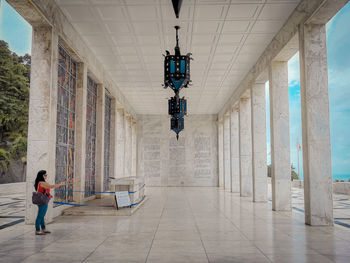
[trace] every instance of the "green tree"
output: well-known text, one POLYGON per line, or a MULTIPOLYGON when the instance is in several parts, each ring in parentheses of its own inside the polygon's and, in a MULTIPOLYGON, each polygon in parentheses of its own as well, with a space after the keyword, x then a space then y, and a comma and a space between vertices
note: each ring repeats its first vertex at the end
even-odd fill
POLYGON ((294 180, 299 180, 299 175, 295 172, 295 168, 293 164, 291 164, 291 178, 292 182, 294 180))
POLYGON ((3 174, 7 169, 10 164, 12 159, 19 159, 24 160, 23 164, 25 165, 27 142, 28 116, 30 69, 31 60, 30 55, 19 56, 15 53, 10 51, 8 44, 4 41, 0 39, 0 150, 0 166, 3 174))

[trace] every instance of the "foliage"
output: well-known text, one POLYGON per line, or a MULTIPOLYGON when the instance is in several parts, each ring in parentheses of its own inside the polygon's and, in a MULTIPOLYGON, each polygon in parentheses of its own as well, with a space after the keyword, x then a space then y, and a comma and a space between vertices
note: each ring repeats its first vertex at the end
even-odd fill
POLYGON ((29 89, 31 57, 27 54, 23 56, 19 56, 15 53, 10 51, 8 44, 4 41, 0 39, 0 151, 0 165, 4 174, 11 162, 11 159, 26 159, 26 158, 28 119, 29 89))
POLYGON ((293 170, 291 172, 291 180, 299 180, 299 177, 297 173, 293 170))
POLYGON ((3 172, 7 171, 8 167, 10 163, 10 156, 9 152, 5 150, 0 148, 0 166, 3 172))
POLYGON ((294 180, 299 180, 299 176, 297 172, 296 174, 295 168, 293 164, 291 164, 291 178, 292 182, 294 180))

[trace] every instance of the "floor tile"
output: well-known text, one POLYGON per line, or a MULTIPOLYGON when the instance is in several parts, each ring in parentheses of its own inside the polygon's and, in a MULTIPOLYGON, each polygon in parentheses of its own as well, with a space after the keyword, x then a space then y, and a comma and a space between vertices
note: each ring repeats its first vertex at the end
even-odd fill
POLYGON ((267 263, 272 262, 262 254, 260 253, 253 254, 237 253, 233 255, 212 254, 208 254, 209 262, 212 263, 267 263))
POLYGON ((149 256, 148 255, 147 263, 203 263, 208 262, 207 256, 204 252, 202 253, 182 253, 170 252, 166 253, 152 252, 152 250, 149 256))
POLYGON ((254 263, 259 262, 296 263, 311 262, 323 263, 336 262, 350 262, 350 230, 343 227, 311 227, 304 224, 304 214, 297 212, 272 212, 270 203, 252 203, 249 198, 242 198, 235 194, 215 188, 202 187, 147 188, 149 199, 133 216, 114 217, 110 216, 60 216, 47 226, 53 233, 45 236, 35 236, 33 227, 21 224, 0 231, 0 262, 12 262, 120 262, 131 263, 160 262, 164 263, 191 262, 217 262, 221 263, 232 262, 254 263))

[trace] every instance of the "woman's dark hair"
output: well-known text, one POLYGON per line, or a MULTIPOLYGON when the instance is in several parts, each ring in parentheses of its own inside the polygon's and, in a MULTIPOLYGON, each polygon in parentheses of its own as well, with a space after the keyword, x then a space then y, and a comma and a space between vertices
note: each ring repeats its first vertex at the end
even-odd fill
POLYGON ((39 182, 44 181, 45 183, 44 175, 46 174, 46 170, 40 170, 37 175, 34 186, 35 188, 35 190, 37 190, 39 182))

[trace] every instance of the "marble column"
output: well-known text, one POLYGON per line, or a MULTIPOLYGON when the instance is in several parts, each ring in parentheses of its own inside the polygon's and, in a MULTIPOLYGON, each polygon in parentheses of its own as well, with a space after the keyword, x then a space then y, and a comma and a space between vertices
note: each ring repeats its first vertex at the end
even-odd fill
POLYGON ((131 169, 132 163, 131 159, 132 149, 131 127, 131 117, 128 113, 126 114, 125 115, 125 146, 124 150, 125 154, 124 175, 126 177, 130 177, 131 175, 131 169))
MULTIPOLYGON (((32 204, 32 193, 34 190, 34 184, 38 171, 44 169, 49 175, 47 180, 51 184, 55 183, 56 124, 57 106, 57 77, 58 37, 49 26, 43 26, 41 27, 33 27, 32 39, 30 96, 29 101, 28 141, 27 148, 27 166, 26 189, 26 201, 25 220, 26 224, 30 224, 34 223, 37 212, 37 206, 32 204)), ((52 202, 50 202, 46 220, 48 222, 52 221, 52 202)))
POLYGON ((231 155, 231 192, 235 193, 239 193, 240 191, 240 164, 239 143, 239 110, 238 106, 234 106, 231 113, 230 120, 231 129, 230 129, 231 155))
POLYGON ((251 107, 252 119, 251 117, 252 125, 252 159, 253 167, 252 171, 253 179, 253 202, 267 202, 267 160, 266 127, 266 108, 265 87, 265 83, 256 83, 252 85, 251 94, 251 107))
POLYGON ((111 97, 111 110, 110 129, 110 157, 109 162, 110 166, 109 177, 113 177, 116 178, 116 170, 117 164, 116 166, 117 161, 116 157, 117 151, 117 134, 116 130, 117 118, 117 102, 115 98, 111 97))
POLYGON ((76 102, 76 118, 75 153, 75 167, 74 190, 78 192, 73 193, 74 200, 78 203, 83 203, 84 198, 85 184, 85 169, 86 147, 86 121, 87 99, 87 65, 84 63, 78 63, 77 76, 76 102))
MULTIPOLYGON (((102 84, 98 84, 97 94, 96 117, 97 126, 96 133, 96 192, 102 192, 104 189, 104 141, 105 119, 105 90, 102 84)), ((96 194, 96 198, 101 198, 101 194, 96 194)))
POLYGON ((131 126, 131 131, 132 149, 132 161, 131 176, 136 177, 137 175, 137 142, 136 125, 136 120, 134 119, 132 119, 131 126))
POLYGON ((124 110, 123 108, 119 108, 117 102, 116 105, 117 108, 116 113, 116 118, 115 131, 116 135, 115 156, 114 170, 114 174, 116 178, 120 178, 124 177, 124 166, 125 158, 124 151, 125 145, 124 114, 124 110))
POLYGON ((240 99, 239 106, 239 135, 240 143, 239 141, 240 163, 240 195, 243 197, 248 197, 252 196, 252 147, 251 124, 251 100, 248 96, 240 99))
POLYGON ((275 61, 277 62, 272 62, 269 68, 269 85, 270 107, 270 122, 271 144, 271 160, 272 182, 272 209, 276 211, 287 211, 291 210, 291 174, 290 151, 289 120, 289 102, 288 79, 288 64, 284 61, 275 61))
POLYGON ((301 97, 302 133, 303 155, 304 191, 305 209, 305 223, 311 225, 333 225, 333 206, 332 183, 330 128, 329 103, 327 61, 326 36, 326 26, 323 24, 307 24, 299 28, 300 81, 301 97))
POLYGON ((223 121, 222 119, 218 121, 218 161, 219 179, 219 186, 220 188, 224 188, 224 166, 223 145, 224 147, 223 138, 223 121))
POLYGON ((231 147, 230 138, 230 114, 226 114, 224 118, 224 143, 223 147, 224 153, 224 189, 230 191, 231 191, 231 160, 230 145, 231 147))

